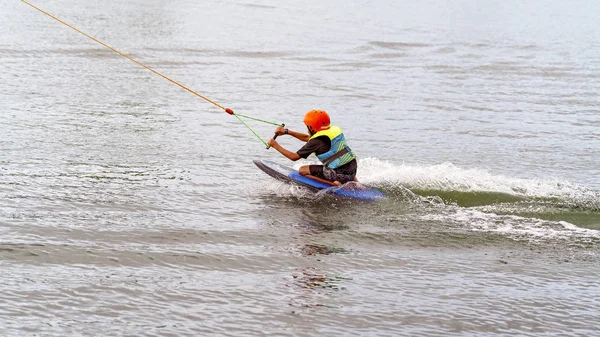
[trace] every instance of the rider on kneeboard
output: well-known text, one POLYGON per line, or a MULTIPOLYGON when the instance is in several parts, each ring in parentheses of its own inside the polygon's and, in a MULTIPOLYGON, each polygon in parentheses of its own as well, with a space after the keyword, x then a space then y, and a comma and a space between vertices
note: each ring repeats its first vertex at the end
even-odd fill
POLYGON ((269 146, 274 148, 290 160, 295 161, 301 158, 305 159, 313 152, 324 165, 305 165, 300 167, 299 173, 317 180, 338 186, 350 181, 357 181, 356 177, 357 165, 356 157, 348 145, 340 128, 336 126, 330 126, 330 119, 327 113, 321 110, 312 110, 307 112, 303 120, 308 129, 309 134, 300 133, 280 126, 274 131, 277 136, 287 134, 307 143, 296 152, 292 152, 280 146, 274 138, 268 141, 269 146))

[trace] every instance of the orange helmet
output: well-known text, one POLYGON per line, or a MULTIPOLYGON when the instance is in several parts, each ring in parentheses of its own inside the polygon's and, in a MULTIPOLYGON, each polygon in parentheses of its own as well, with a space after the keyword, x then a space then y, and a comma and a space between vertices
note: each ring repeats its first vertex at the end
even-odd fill
POLYGON ((315 133, 324 130, 328 129, 330 125, 330 119, 328 115, 325 111, 319 110, 312 110, 307 112, 305 116, 303 121, 305 125, 311 129, 315 133))

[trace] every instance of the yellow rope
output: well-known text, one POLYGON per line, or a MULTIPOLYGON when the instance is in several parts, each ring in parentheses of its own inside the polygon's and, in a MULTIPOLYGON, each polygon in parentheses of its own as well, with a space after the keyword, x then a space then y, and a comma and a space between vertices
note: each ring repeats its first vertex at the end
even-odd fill
POLYGON ((67 23, 43 10, 39 8, 24 0, 21 1, 39 11, 63 24, 83 35, 124 57, 145 68, 173 83, 214 105, 226 111, 226 108, 189 88, 168 77, 149 67, 134 59, 110 46, 83 32, 67 23))

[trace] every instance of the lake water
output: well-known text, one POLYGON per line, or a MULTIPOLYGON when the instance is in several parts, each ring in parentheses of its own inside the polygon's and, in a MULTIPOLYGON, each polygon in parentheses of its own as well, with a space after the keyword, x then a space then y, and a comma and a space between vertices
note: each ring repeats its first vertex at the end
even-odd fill
MULTIPOLYGON (((600 111, 600 1, 352 1, 288 1, 234 0, 214 2, 141 0, 104 2, 65 0, 33 3, 74 26, 236 112, 280 123, 303 132, 302 115, 313 108, 327 110, 359 157, 358 179, 385 192, 384 201, 367 203, 319 195, 274 180, 254 166, 252 159, 267 159, 295 166, 317 162, 314 157, 294 163, 264 145, 234 117, 18 1, 0 2, 0 79, 0 334, 4 336, 190 336, 213 335, 250 336, 585 336, 600 335, 600 111)), ((265 140, 273 134, 274 126, 248 120, 248 124, 265 140)), ((283 135, 278 141, 293 152, 303 144, 283 135)))

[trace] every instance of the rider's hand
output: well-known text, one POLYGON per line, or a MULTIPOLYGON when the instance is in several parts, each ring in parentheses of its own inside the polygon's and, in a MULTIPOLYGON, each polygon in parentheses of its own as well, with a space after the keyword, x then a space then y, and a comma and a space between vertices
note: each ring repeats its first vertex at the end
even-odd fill
POLYGON ((269 147, 273 147, 274 145, 278 145, 277 141, 276 140, 271 138, 272 139, 269 139, 267 143, 268 143, 269 147))
POLYGON ((277 134, 279 136, 285 134, 285 128, 282 126, 278 126, 276 130, 275 129, 275 134, 277 134))

